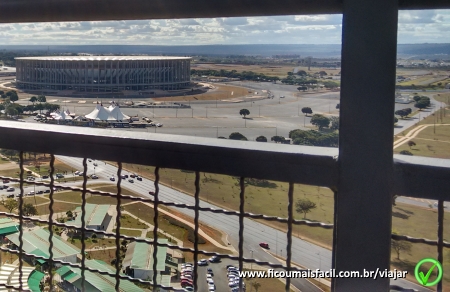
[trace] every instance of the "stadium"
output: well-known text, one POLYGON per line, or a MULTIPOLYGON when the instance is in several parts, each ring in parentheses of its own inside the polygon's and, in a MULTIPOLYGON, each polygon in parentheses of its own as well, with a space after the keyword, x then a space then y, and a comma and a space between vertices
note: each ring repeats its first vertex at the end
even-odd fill
POLYGON ((134 91, 150 91, 154 89, 165 90, 176 90, 186 88, 190 85, 190 57, 141 56, 50 56, 48 57, 24 57, 16 58, 16 86, 21 89, 28 90, 68 90, 80 92, 119 92, 127 90, 134 91))

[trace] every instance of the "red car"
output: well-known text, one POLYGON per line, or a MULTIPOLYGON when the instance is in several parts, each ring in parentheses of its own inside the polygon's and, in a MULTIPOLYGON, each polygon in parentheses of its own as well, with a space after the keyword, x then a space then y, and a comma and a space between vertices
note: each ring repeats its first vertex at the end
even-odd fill
POLYGON ((260 246, 264 248, 269 249, 269 244, 264 242, 262 242, 258 244, 260 245, 260 246))
POLYGON ((154 196, 155 194, 155 192, 153 191, 149 191, 149 194, 154 196))

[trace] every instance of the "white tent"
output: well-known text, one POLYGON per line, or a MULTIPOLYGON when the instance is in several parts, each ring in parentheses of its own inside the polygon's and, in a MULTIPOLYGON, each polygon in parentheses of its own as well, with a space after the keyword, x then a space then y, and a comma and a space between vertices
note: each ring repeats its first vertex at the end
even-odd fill
POLYGON ((110 112, 111 117, 112 117, 117 120, 126 120, 130 119, 130 117, 126 115, 124 115, 121 111, 119 106, 111 106, 113 105, 109 106, 107 110, 111 111, 110 112))
POLYGON ((90 113, 87 115, 85 117, 92 120, 109 121, 114 121, 117 119, 111 116, 109 111, 99 104, 97 104, 96 108, 90 113))
POLYGON ((61 113, 53 116, 54 119, 57 120, 72 120, 72 116, 71 118, 70 116, 65 113, 67 112, 62 111, 61 113))

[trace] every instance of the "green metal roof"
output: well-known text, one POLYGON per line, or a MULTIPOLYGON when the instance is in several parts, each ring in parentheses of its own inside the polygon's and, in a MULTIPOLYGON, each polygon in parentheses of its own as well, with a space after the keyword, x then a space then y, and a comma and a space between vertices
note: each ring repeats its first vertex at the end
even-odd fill
MULTIPOLYGON (((45 229, 35 229, 35 230, 23 233, 23 250, 28 253, 32 253, 38 255, 49 258, 49 232, 45 229)), ((53 242, 53 254, 54 258, 59 258, 81 253, 79 249, 63 240, 58 236, 54 235, 52 240, 53 242)), ((11 234, 6 237, 16 245, 19 246, 19 238, 18 234, 11 234)))
MULTIPOLYGON (((97 291, 115 291, 115 278, 107 275, 103 275, 85 270, 85 281, 91 285, 96 288, 97 291)), ((81 290, 82 288, 81 269, 67 266, 63 268, 58 269, 57 272, 65 280, 72 283, 76 287, 81 290), (69 269, 72 273, 68 272, 67 269, 69 269)), ((86 260, 85 265, 90 268, 95 269, 102 271, 108 272, 115 273, 115 269, 102 261, 94 260, 86 260)), ((122 292, 143 292, 143 290, 138 287, 131 282, 126 280, 120 280, 119 289, 122 292)))
MULTIPOLYGON (((134 247, 130 268, 136 268, 148 270, 153 270, 153 257, 154 245, 140 242, 134 242, 129 245, 135 245, 134 247)), ((167 248, 159 246, 157 248, 157 265, 156 267, 157 271, 165 271, 166 261, 167 248)), ((166 243, 169 241, 166 239, 158 239, 158 243, 166 243)))
POLYGON ((19 231, 19 224, 11 219, 12 218, 0 218, 0 235, 5 235, 17 232, 19 231))
POLYGON ((40 287, 40 283, 43 278, 44 278, 45 274, 39 271, 35 270, 30 274, 30 275, 28 279, 28 285, 30 290, 34 292, 41 292, 40 287))
MULTIPOLYGON (((30 253, 35 255, 44 257, 48 257, 47 254, 39 249, 37 249, 31 252, 30 253)), ((40 264, 44 264, 46 261, 42 259, 36 259, 40 264)))
MULTIPOLYGON (((85 218, 86 226, 93 226, 93 225, 97 226, 102 225, 104 219, 111 205, 86 204, 85 207, 85 218)), ((77 212, 77 216, 74 220, 65 222, 68 224, 73 225, 74 225, 80 228, 82 224, 81 219, 82 211, 81 207, 77 207, 75 210, 76 214, 77 212)))
POLYGON ((166 286, 171 286, 171 276, 169 275, 162 275, 161 278, 160 282, 158 284, 166 286))

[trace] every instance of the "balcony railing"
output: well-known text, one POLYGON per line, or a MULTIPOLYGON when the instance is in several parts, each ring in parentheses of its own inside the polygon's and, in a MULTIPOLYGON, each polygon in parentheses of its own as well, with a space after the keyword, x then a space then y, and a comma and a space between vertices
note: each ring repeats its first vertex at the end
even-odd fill
MULTIPOLYGON (((113 276, 118 284, 122 280, 136 281, 154 288, 174 289, 157 283, 156 279, 145 281, 120 274, 114 274, 86 267, 85 262, 85 233, 90 232, 116 238, 116 252, 120 250, 120 240, 126 239, 170 248, 176 250, 193 253, 196 271, 198 255, 216 255, 238 261, 241 271, 244 263, 252 263, 290 270, 298 270, 291 266, 292 244, 292 224, 323 228, 333 228, 334 225, 293 219, 293 187, 295 183, 312 184, 336 190, 338 171, 337 149, 317 147, 282 145, 266 143, 246 142, 160 134, 84 128, 39 124, 31 124, 5 121, 0 124, 0 136, 9 138, 0 140, 0 148, 15 149, 21 151, 19 179, 7 178, 20 183, 21 192, 19 214, 0 213, 19 219, 22 227, 25 220, 48 225, 50 233, 50 243, 53 235, 53 226, 76 229, 82 233, 81 265, 52 259, 52 254, 48 260, 50 268, 55 263, 76 267, 98 273, 113 276), (53 191, 55 186, 67 190, 80 191, 82 195, 82 208, 85 209, 87 193, 117 198, 117 212, 116 233, 87 228, 83 210, 80 227, 54 221, 52 206, 54 202, 53 191), (288 228, 286 265, 276 264, 244 257, 243 245, 245 234, 244 218, 262 219, 287 223, 288 228), (44 185, 50 188, 50 210, 49 221, 24 216, 22 210, 24 177, 23 152, 51 153, 50 172, 50 183, 25 181, 27 184, 44 185), (198 250, 199 212, 219 213, 237 217, 239 224, 239 256, 233 256, 198 250), (244 177, 283 181, 289 183, 288 200, 288 219, 245 212, 244 177), (240 177, 240 198, 239 211, 200 207, 199 203, 200 183, 200 172, 206 172, 224 174, 240 177), (161 206, 191 209, 195 212, 195 233, 194 248, 185 248, 170 244, 158 243, 158 210, 161 206), (195 205, 159 200, 159 168, 175 168, 195 171, 195 205), (132 237, 120 234, 121 199, 151 203, 155 211, 153 240, 132 237), (132 197, 121 194, 121 183, 122 163, 142 164, 155 166, 155 196, 151 198, 132 197), (118 161, 117 184, 117 193, 112 193, 87 189, 87 165, 85 156, 108 161, 118 161), (60 185, 55 182, 54 155, 63 155, 83 158, 83 188, 60 185)), ((394 188, 396 194, 412 196, 419 194, 423 197, 444 200, 445 194, 423 196, 431 190, 450 187, 448 160, 400 156, 394 158, 394 188), (420 177, 420 184, 416 183, 420 177)), ((442 247, 450 247, 450 243, 443 243, 442 227, 439 231, 439 240, 419 239, 401 235, 393 235, 393 239, 398 239, 438 246, 442 257, 442 247)), ((20 262, 24 256, 40 259, 46 258, 22 252, 22 241, 18 251, 2 248, 2 250, 18 254, 20 262)), ((156 270, 156 249, 154 249, 154 270, 156 270)), ((19 239, 22 240, 23 230, 21 228, 19 239)), ((118 260, 115 268, 120 272, 118 260)), ((438 222, 442 226, 443 215, 438 222)), ((444 210, 441 203, 439 210, 444 210)), ((16 288, 22 290, 22 286, 16 288)))

